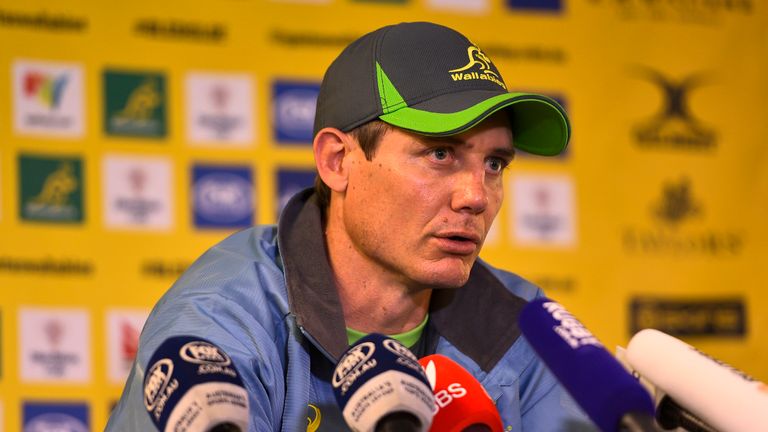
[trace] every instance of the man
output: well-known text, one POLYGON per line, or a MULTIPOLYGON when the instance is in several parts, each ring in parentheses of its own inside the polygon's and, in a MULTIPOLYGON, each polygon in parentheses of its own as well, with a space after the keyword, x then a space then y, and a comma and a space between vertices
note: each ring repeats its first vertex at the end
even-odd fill
POLYGON ((507 430, 555 431, 572 430, 589 424, 567 395, 533 353, 516 326, 517 315, 526 301, 541 295, 541 291, 518 276, 492 268, 476 258, 503 200, 503 171, 513 158, 515 148, 543 155, 555 155, 565 148, 570 132, 565 113, 555 102, 543 96, 509 93, 496 67, 475 45, 456 31, 430 23, 405 23, 379 29, 358 39, 343 51, 326 72, 318 100, 313 147, 318 174, 316 188, 295 195, 282 214, 278 226, 257 227, 237 233, 209 250, 184 274, 155 307, 143 331, 137 361, 107 430, 150 430, 151 424, 143 403, 142 383, 151 353, 167 337, 183 334, 198 335, 215 343, 232 358, 248 390, 252 431, 346 431, 329 382, 336 362, 352 342, 371 331, 392 335, 421 356, 437 352, 451 357, 478 378, 495 401, 507 430))

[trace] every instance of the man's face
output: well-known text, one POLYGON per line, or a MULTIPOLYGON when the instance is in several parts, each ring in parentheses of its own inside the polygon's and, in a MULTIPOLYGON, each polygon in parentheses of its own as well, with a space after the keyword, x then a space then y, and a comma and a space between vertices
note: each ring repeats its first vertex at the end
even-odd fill
POLYGON ((383 136, 371 161, 366 160, 360 146, 354 146, 344 162, 350 171, 343 206, 343 222, 348 235, 356 251, 387 275, 411 287, 459 287, 466 283, 471 269, 503 200, 503 171, 513 157, 513 146, 507 117, 503 114, 496 114, 466 133, 446 138, 431 138, 392 129, 383 136))

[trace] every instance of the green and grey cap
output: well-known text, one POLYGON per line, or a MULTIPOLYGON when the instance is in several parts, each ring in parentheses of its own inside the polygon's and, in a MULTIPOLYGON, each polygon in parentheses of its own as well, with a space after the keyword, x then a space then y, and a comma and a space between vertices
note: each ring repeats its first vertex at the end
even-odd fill
POLYGON ((566 113, 556 101, 543 95, 510 92, 496 67, 480 49, 463 35, 447 27, 427 22, 414 22, 387 26, 367 34, 352 43, 335 59, 326 72, 319 92, 314 127, 315 134, 324 127, 333 127, 346 132, 377 118, 387 123, 419 134, 431 136, 448 136, 466 131, 503 108, 509 113, 515 146, 529 153, 550 156, 559 154, 567 145, 570 135, 570 127, 566 113))

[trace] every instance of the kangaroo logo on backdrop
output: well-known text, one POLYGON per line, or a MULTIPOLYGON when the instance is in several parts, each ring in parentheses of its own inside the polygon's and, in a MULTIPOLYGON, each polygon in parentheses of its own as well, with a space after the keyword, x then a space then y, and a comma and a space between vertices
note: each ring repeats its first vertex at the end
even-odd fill
POLYGON ((731 229, 714 229, 706 225, 704 207, 694 193, 693 181, 687 176, 683 175, 678 179, 663 183, 658 197, 649 204, 647 214, 652 222, 649 226, 635 225, 624 227, 622 238, 624 249, 628 252, 636 254, 655 255, 700 256, 725 257, 740 255, 744 247, 745 237, 740 231, 731 229))
POLYGON ((687 219, 698 215, 702 212, 701 207, 694 199, 692 195, 691 188, 690 179, 686 177, 682 177, 679 181, 665 183, 663 187, 662 197, 654 207, 652 213, 660 220, 667 223, 670 226, 675 226, 687 219))
POLYGON ((506 90, 506 86, 501 80, 497 72, 493 70, 494 66, 490 60, 477 46, 473 45, 468 47, 467 51, 468 61, 464 66, 454 69, 448 71, 453 81, 486 80, 491 81, 500 86, 506 90))
POLYGON ((250 144, 253 139, 253 108, 252 97, 253 91, 251 78, 246 75, 221 75, 197 73, 192 73, 187 76, 185 83, 187 100, 187 132, 191 143, 221 143, 242 146, 250 144))
POLYGON ((208 228, 238 228, 247 227, 253 224, 254 214, 254 190, 252 173, 250 167, 238 167, 204 166, 193 166, 193 182, 194 222, 197 227, 208 228))
POLYGON ((62 403, 58 404, 29 402, 23 402, 23 432, 89 432, 89 410, 87 405, 83 403, 62 403))
POLYGON ((157 138, 166 136, 166 89, 164 76, 158 73, 141 73, 110 71, 104 71, 104 101, 105 132, 110 135, 149 137, 157 138))
POLYGON ((311 145, 313 138, 314 119, 318 94, 320 86, 314 83, 301 83, 277 81, 273 84, 274 116, 275 138, 278 143, 301 144, 311 145))
POLYGON ((567 247, 573 246, 576 241, 573 195, 573 186, 571 181, 568 177, 529 175, 517 175, 511 179, 512 184, 513 210, 510 215, 515 238, 518 243, 533 246, 544 246, 567 247))
POLYGON ((50 381, 65 382, 86 382, 90 379, 89 329, 89 318, 86 312, 78 310, 22 308, 19 313, 21 376, 23 381, 32 382, 50 381))
POLYGON ((689 106, 689 97, 691 92, 706 83, 701 75, 692 75, 680 80, 673 80, 654 70, 646 68, 636 70, 641 77, 655 85, 661 92, 663 100, 661 109, 653 116, 641 124, 635 127, 634 136, 638 145, 644 148, 667 148, 685 150, 712 150, 716 145, 716 135, 714 131, 695 118, 689 106))
POLYGON ((104 221, 106 226, 113 228, 123 228, 165 230, 172 226, 172 199, 171 162, 165 158, 143 157, 129 157, 106 155, 103 162, 104 221))
POLYGON ((82 71, 79 66, 39 62, 18 61, 13 65, 14 83, 14 123, 15 131, 21 134, 42 134, 55 136, 78 137, 83 133, 83 94, 82 71))
POLYGON ((20 155, 19 160, 20 214, 21 220, 32 221, 59 222, 64 223, 81 222, 83 218, 83 182, 81 160, 75 158, 34 156, 30 155, 20 155))

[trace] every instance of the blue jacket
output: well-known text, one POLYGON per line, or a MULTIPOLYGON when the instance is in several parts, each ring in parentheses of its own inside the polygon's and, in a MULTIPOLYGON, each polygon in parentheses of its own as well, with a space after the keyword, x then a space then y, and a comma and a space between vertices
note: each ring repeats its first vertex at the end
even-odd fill
MULTIPOLYGON (((106 431, 155 431, 143 402, 143 379, 151 354, 166 338, 176 335, 196 335, 212 341, 231 357, 248 390, 251 416, 250 431, 347 431, 329 384, 334 365, 348 346, 344 321, 325 250, 321 224, 321 212, 310 189, 293 197, 284 211, 277 226, 259 226, 236 233, 213 247, 198 259, 156 304, 142 331, 138 353, 121 398, 110 418, 106 431)), ((428 320, 417 355, 439 353, 452 358, 475 376, 495 401, 507 431, 561 431, 590 430, 594 428, 551 374, 537 358, 517 327, 517 316, 526 301, 541 295, 540 290, 518 276, 495 269, 478 259, 465 286, 455 290, 434 290, 428 320)))

